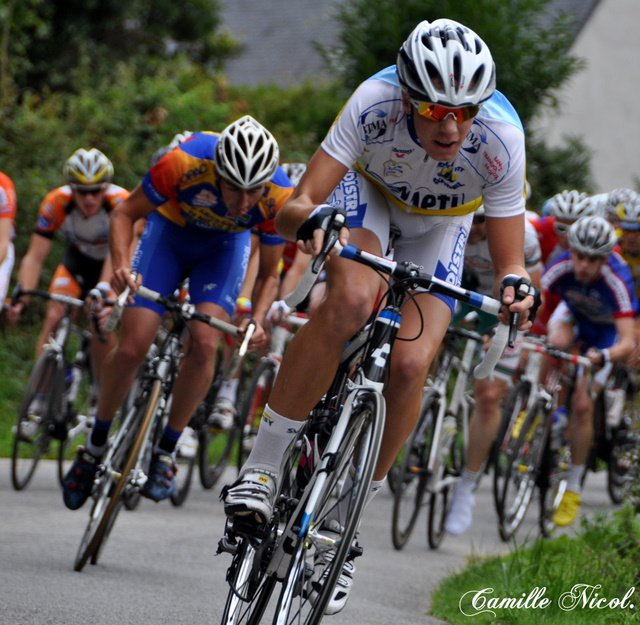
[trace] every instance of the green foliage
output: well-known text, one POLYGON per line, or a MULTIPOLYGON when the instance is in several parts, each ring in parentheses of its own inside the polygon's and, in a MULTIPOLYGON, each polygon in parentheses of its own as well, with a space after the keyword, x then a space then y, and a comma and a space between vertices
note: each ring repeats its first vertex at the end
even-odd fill
POLYGON ((110 74, 112 64, 123 60, 148 72, 157 68, 160 63, 182 54, 210 70, 220 69, 222 62, 236 50, 237 46, 225 31, 220 33, 219 5, 217 0, 194 0, 178 3, 170 0, 29 0, 9 0, 0 14, 3 18, 2 47, 7 53, 3 65, 6 72, 10 66, 13 82, 19 89, 34 88, 39 91, 45 88, 61 89, 78 92, 78 85, 73 82, 72 70, 83 63, 88 63, 97 79, 110 74))
POLYGON ((546 146, 543 142, 533 137, 529 137, 527 143, 527 176, 532 188, 532 196, 528 203, 529 208, 533 210, 539 210, 546 199, 565 189, 577 189, 593 193, 593 185, 589 172, 590 152, 582 139, 578 137, 569 137, 563 146, 551 148, 546 146))

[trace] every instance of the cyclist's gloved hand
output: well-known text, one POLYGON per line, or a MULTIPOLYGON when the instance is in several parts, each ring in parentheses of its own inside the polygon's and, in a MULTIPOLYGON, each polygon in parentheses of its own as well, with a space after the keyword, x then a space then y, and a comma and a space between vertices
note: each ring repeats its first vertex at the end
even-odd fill
POLYGON ((339 214, 343 216, 346 228, 346 215, 345 210, 325 204, 317 206, 309 215, 299 228, 296 234, 296 240, 303 243, 300 249, 307 252, 316 254, 320 252, 325 233, 336 215, 339 214))
POLYGON ((238 297, 236 300, 236 308, 235 313, 237 317, 244 316, 250 317, 252 311, 252 303, 250 298, 246 297, 238 297))
POLYGON ((504 303, 504 298, 505 290, 511 286, 514 290, 513 300, 509 304, 523 300, 528 296, 532 296, 533 300, 533 305, 528 309, 529 315, 528 319, 531 323, 535 320, 536 314, 541 303, 540 291, 535 287, 528 278, 512 274, 508 274, 502 279, 502 283, 500 289, 500 299, 504 303))
POLYGON ((268 320, 273 323, 278 323, 291 312, 292 309, 287 304, 284 300, 278 300, 273 302, 267 315, 268 320))

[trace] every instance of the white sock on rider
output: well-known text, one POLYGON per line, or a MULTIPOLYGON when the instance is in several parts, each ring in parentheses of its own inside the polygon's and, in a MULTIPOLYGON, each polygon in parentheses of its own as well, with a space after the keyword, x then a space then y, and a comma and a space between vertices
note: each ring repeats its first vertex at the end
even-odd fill
MULTIPOLYGON (((348 506, 350 502, 350 498, 348 496, 341 499, 337 506, 333 507, 326 516, 326 520, 336 520, 344 525, 344 520, 348 515, 348 506)), ((372 480, 365 504, 365 509, 380 491, 386 480, 386 476, 380 480, 372 480)), ((351 490, 353 483, 353 467, 350 467, 343 485, 342 492, 347 493, 351 490)))
POLYGON ((474 490, 478 482, 481 472, 482 471, 472 471, 468 468, 464 468, 459 482, 457 488, 466 489, 470 491, 474 490))
POLYGON ((567 490, 579 493, 582 491, 582 480, 585 470, 585 464, 578 465, 570 464, 568 471, 567 478, 567 490))
POLYGON ((239 383, 239 379, 232 379, 230 380, 224 380, 221 384, 220 388, 216 396, 216 400, 223 399, 227 399, 234 405, 236 401, 237 391, 239 383))
POLYGON ((278 475, 280 469, 280 465, 287 449, 299 431, 304 422, 291 420, 277 413, 267 404, 264 410, 259 429, 252 449, 243 469, 258 466, 272 471, 278 475))

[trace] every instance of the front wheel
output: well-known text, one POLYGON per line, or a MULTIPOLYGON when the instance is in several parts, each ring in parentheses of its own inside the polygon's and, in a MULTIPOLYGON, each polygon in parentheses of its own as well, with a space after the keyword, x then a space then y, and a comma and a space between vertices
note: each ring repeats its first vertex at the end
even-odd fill
POLYGON ((57 355, 52 352, 45 352, 38 358, 29 377, 14 430, 11 469, 12 484, 15 490, 22 490, 27 486, 32 478, 40 458, 47 453, 54 434, 57 415, 59 415, 64 385, 64 372, 58 364, 57 355))
POLYGON ((523 419, 521 411, 515 424, 509 444, 505 450, 504 475, 500 497, 499 524, 499 534, 503 541, 508 541, 515 533, 524 519, 534 493, 545 443, 545 412, 541 406, 535 405, 523 419))
MULTIPOLYGON (((316 505, 301 516, 304 529, 291 543, 291 558, 278 601, 275 622, 285 625, 317 625, 321 620, 346 561, 359 555, 361 550, 354 540, 369 492, 384 427, 384 408, 381 396, 366 392, 356 400, 347 429, 332 456, 333 464, 328 474, 316 472, 307 487, 310 491, 309 501, 316 501, 316 505), (326 530, 329 523, 341 529, 339 535, 326 530)), ((336 442, 331 439, 328 446, 336 442)))
POLYGON ((435 396, 431 395, 429 399, 424 402, 418 422, 414 431, 403 448, 402 457, 395 475, 394 498, 392 514, 392 541, 394 548, 400 550, 405 546, 410 537, 422 507, 427 480, 428 460, 433 439, 433 425, 437 417, 438 405, 435 396))

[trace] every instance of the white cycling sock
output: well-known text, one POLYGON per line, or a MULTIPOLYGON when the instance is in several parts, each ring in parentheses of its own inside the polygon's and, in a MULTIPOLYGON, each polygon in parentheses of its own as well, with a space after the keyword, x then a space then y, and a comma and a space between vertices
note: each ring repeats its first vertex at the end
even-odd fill
POLYGON ((585 465, 576 465, 570 464, 568 471, 567 478, 567 490, 579 493, 582 491, 582 480, 585 470, 585 465))
POLYGON ((216 400, 223 399, 228 399, 234 405, 236 401, 237 391, 239 380, 237 379, 232 379, 230 380, 224 380, 221 385, 216 397, 216 400))
POLYGON ((277 413, 267 404, 264 409, 259 429, 253 447, 242 470, 258 466, 272 471, 278 475, 281 463, 287 449, 305 422, 289 419, 277 413))
POLYGON ((464 467, 461 477, 460 481, 458 484, 458 488, 470 490, 470 491, 474 490, 476 486, 481 473, 481 471, 472 471, 464 467))

